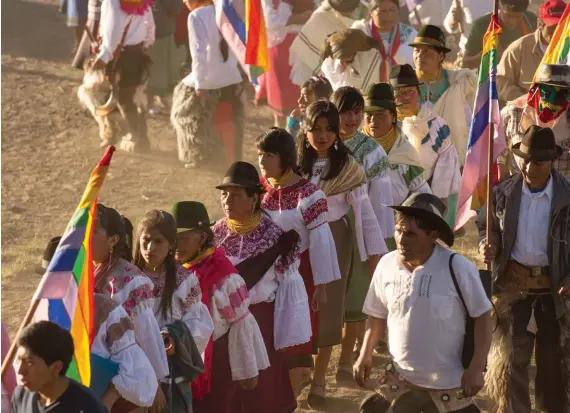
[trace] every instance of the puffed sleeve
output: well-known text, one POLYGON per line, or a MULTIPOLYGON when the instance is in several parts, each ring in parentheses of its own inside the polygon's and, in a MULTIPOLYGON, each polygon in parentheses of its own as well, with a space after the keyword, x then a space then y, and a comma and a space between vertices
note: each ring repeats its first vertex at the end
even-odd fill
POLYGON ((380 227, 385 239, 394 238, 394 233, 395 222, 394 219, 394 211, 384 205, 393 205, 392 184, 390 177, 386 176, 382 177, 376 177, 369 181, 368 185, 369 197, 370 201, 380 227))
POLYGON ((188 276, 180 284, 174 294, 174 298, 180 301, 182 315, 182 319, 188 327, 199 351, 202 356, 214 330, 213 322, 209 312, 206 306, 201 300, 202 296, 198 280, 195 274, 191 271, 186 270, 180 267, 179 270, 188 271, 188 276))
POLYGON ((368 257, 375 255, 382 255, 388 252, 384 239, 385 238, 381 230, 367 193, 367 183, 361 185, 347 193, 348 201, 352 208, 355 216, 355 230, 360 257, 362 262, 367 261, 368 257))
POLYGON ((147 308, 136 316, 132 318, 136 339, 142 349, 150 361, 152 365, 156 375, 160 379, 166 377, 169 373, 168 364, 163 340, 160 334, 160 328, 156 319, 152 308, 147 308))
POLYGON ((434 169, 432 177, 431 188, 433 194, 440 198, 446 198, 451 194, 458 193, 461 179, 459 163, 457 151, 450 139, 446 139, 438 149, 438 157, 434 169))
POLYGON ((309 232, 309 255, 314 285, 326 284, 341 278, 340 272, 334 240, 328 222, 328 208, 326 196, 319 190, 314 193, 301 200, 300 207, 304 222, 309 232))
POLYGON ((279 284, 276 292, 274 320, 274 345, 277 350, 309 342, 312 334, 310 318, 309 302, 304 282, 298 270, 300 262, 299 255, 299 248, 298 247, 286 257, 281 256, 274 265, 272 269, 276 274, 276 279, 279 284))
POLYGON ((229 330, 229 338, 228 349, 232 379, 236 381, 256 377, 261 370, 268 368, 270 364, 262 335, 256 320, 249 311, 250 302, 247 287, 242 277, 238 274, 231 274, 224 281, 220 288, 216 289, 213 294, 211 308, 211 313, 215 328, 213 339, 216 340, 229 330))
POLYGON ((137 341, 144 352, 150 361, 158 378, 163 378, 167 376, 169 371, 168 364, 163 341, 160 334, 160 328, 156 319, 153 308, 154 304, 154 299, 152 294, 153 284, 149 278, 143 275, 125 276, 126 284, 120 295, 126 294, 125 298, 122 302, 122 306, 132 320, 137 341))
POLYGON ((148 407, 152 405, 157 390, 158 382, 151 363, 136 341, 133 325, 123 308, 119 306, 110 314, 104 326, 104 341, 110 355, 109 359, 119 364, 118 374, 111 381, 122 397, 131 402, 140 406, 148 407))

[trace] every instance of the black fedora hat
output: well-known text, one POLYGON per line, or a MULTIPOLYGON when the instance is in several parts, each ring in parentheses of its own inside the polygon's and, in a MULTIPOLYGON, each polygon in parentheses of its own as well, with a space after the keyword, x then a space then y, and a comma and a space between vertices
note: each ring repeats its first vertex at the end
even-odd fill
POLYGON ((435 49, 444 53, 449 53, 452 49, 447 48, 445 44, 445 36, 443 31, 439 27, 432 25, 424 25, 418 32, 413 42, 408 45, 412 47, 419 46, 429 46, 435 48, 435 49))
POLYGON ((395 110, 397 106, 395 102, 394 91, 391 85, 387 83, 377 83, 369 86, 364 96, 364 112, 374 112, 382 109, 395 110))
POLYGON ((451 247, 454 242, 454 236, 453 231, 446 222, 444 218, 447 208, 439 198, 433 194, 421 193, 415 193, 410 196, 399 206, 387 206, 397 211, 429 221, 435 224, 439 233, 439 237, 447 246, 451 247))
POLYGON ((174 204, 171 213, 176 222, 178 233, 189 231, 196 229, 205 228, 214 225, 216 221, 211 222, 205 206, 202 203, 194 201, 182 201, 174 204))
POLYGON ((35 273, 42 275, 46 272, 50 262, 53 257, 62 237, 58 236, 51 239, 48 243, 45 249, 42 257, 41 264, 37 265, 35 269, 35 273))
POLYGON ((526 131, 523 136, 522 141, 512 146, 512 152, 516 155, 526 160, 533 161, 547 161, 554 160, 561 156, 564 150, 556 144, 555 137, 551 128, 545 128, 535 125, 531 125, 526 131))
POLYGON ((337 11, 342 13, 346 13, 354 11, 360 4, 360 0, 329 0, 329 3, 331 7, 337 11))
POLYGON ((260 178, 256 168, 251 164, 243 161, 239 161, 232 164, 226 173, 221 183, 215 189, 222 189, 226 187, 238 187, 254 189, 259 193, 265 192, 261 187, 260 182, 260 178))
POLYGON ((570 87, 570 66, 563 64, 542 64, 534 82, 524 82, 522 83, 531 84, 535 83, 538 84, 542 84, 569 89, 570 87))
POLYGON ((416 73, 412 66, 408 64, 402 65, 397 65, 392 68, 392 70, 389 81, 393 88, 406 87, 414 86, 416 87, 422 85, 423 83, 419 81, 416 73))

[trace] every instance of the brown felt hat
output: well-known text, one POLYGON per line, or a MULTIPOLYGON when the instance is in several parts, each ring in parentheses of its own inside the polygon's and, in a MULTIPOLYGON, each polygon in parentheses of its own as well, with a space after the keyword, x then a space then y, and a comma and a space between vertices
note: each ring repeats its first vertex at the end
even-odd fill
POLYGON ((554 133, 551 128, 545 128, 535 125, 531 125, 524 134, 520 143, 513 145, 512 152, 516 155, 526 160, 533 161, 550 161, 558 158, 562 155, 563 150, 560 146, 556 145, 554 133))

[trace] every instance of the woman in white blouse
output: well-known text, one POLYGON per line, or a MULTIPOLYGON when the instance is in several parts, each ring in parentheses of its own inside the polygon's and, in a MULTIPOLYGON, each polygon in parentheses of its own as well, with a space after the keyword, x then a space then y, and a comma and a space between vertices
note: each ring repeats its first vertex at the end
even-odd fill
POLYGON ((311 315, 313 334, 311 341, 290 350, 289 369, 293 389, 297 397, 308 382, 308 368, 312 367, 312 357, 313 343, 317 343, 317 333, 318 317, 328 318, 326 310, 333 307, 327 306, 326 285, 341 278, 334 241, 328 222, 328 208, 326 196, 318 187, 296 173, 296 141, 285 129, 272 128, 257 138, 258 160, 262 175, 261 186, 267 192, 262 196, 261 207, 284 231, 294 230, 300 235, 301 259, 299 271, 302 275, 311 305, 311 315))
POLYGON ((264 341, 257 322, 249 310, 250 301, 246 283, 221 249, 214 247, 210 220, 206 208, 202 203, 193 201, 184 201, 175 204, 172 213, 176 221, 178 236, 176 254, 176 260, 184 267, 188 269, 198 278, 202 292, 202 301, 208 308, 213 319, 215 329, 211 340, 206 347, 204 362, 205 372, 195 380, 193 390, 193 409, 195 413, 224 412, 231 408, 233 404, 232 400, 238 386, 246 390, 255 389, 260 371, 269 367, 269 361, 264 341))
POLYGON ((360 164, 352 157, 340 138, 340 120, 337 108, 331 102, 320 100, 307 107, 300 152, 299 167, 304 176, 323 191, 327 198, 329 217, 329 223, 334 239, 342 278, 327 285, 327 305, 331 306, 328 319, 320 318, 318 339, 319 353, 315 362, 315 372, 308 400, 311 407, 321 407, 325 402, 325 375, 332 352, 333 346, 341 343, 347 278, 350 268, 353 248, 358 248, 361 261, 368 261, 370 266, 376 266, 380 256, 387 252, 384 238, 368 196, 365 172, 360 164), (353 246, 350 224, 347 215, 351 207, 355 217, 355 231, 357 246, 353 246))
MULTIPOLYGON (((168 365, 163 340, 160 334, 160 328, 154 313, 153 284, 149 278, 143 274, 127 260, 131 258, 131 244, 132 234, 127 230, 126 221, 117 211, 99 203, 92 238, 92 249, 95 268, 95 292, 108 296, 124 308, 133 325, 136 340, 148 358, 153 367, 158 381, 168 375, 168 365)), ((154 403, 161 405, 165 400, 159 385, 154 403)))

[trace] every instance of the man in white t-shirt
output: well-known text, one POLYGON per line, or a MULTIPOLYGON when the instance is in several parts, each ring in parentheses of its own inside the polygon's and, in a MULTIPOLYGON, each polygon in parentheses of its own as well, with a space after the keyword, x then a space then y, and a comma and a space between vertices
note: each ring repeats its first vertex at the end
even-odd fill
POLYGON ((444 219, 446 206, 433 194, 414 193, 400 206, 391 206, 396 212, 395 235, 397 250, 385 255, 376 268, 363 310, 369 317, 371 328, 367 331, 360 356, 354 367, 355 380, 364 388, 371 372, 374 345, 388 329, 388 343, 392 361, 385 366, 376 395, 364 403, 362 411, 368 411, 366 404, 374 404, 378 413, 384 412, 387 406, 411 413, 452 411, 465 413, 480 412, 472 399, 484 385, 483 374, 491 341, 492 328, 490 314, 491 304, 486 294, 476 266, 465 258, 437 244, 439 239, 451 247, 454 239, 453 232, 444 219), (466 310, 474 320, 475 330, 474 354, 468 367, 463 369, 462 354, 466 324, 466 310), (457 288, 454 284, 453 275, 457 281, 457 288))

